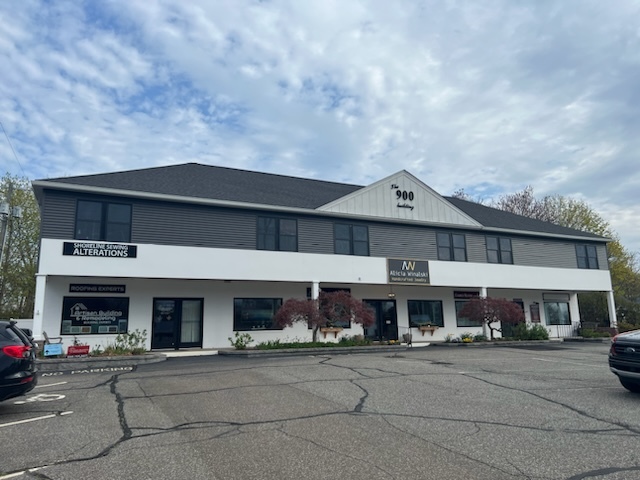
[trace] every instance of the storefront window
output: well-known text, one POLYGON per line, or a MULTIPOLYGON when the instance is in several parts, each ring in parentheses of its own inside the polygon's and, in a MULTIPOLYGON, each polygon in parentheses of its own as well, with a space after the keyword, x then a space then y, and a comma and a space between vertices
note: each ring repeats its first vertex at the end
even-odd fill
POLYGON ((410 327, 417 327, 425 325, 444 327, 444 323, 442 311, 442 301, 426 300, 409 300, 408 303, 409 319, 410 327))
POLYGON ((280 328, 272 322, 275 314, 282 304, 282 298, 236 298, 234 301, 234 331, 271 330, 280 328))
POLYGON ((569 309, 569 304, 565 302, 551 302, 545 301, 544 305, 546 320, 547 325, 570 325, 571 321, 569 309))

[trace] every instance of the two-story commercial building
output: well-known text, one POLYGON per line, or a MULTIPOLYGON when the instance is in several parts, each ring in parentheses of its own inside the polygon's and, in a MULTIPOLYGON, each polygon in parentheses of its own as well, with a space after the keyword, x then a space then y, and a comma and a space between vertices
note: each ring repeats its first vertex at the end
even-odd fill
POLYGON ((111 344, 118 333, 147 330, 149 349, 230 347, 228 338, 235 332, 249 332, 255 341, 282 339, 310 339, 311 333, 303 324, 281 330, 271 323, 275 312, 287 298, 317 297, 321 289, 345 289, 369 304, 376 313, 376 324, 363 330, 358 324, 346 324, 336 336, 362 334, 376 340, 393 340, 411 331, 414 341, 434 341, 465 332, 479 333, 482 327, 457 314, 468 300, 477 296, 508 298, 522 306, 527 322, 543 324, 553 337, 570 335, 580 322, 577 293, 593 291, 607 292, 611 325, 616 321, 606 249, 607 238, 508 213, 460 199, 441 196, 409 172, 401 171, 368 186, 360 186, 190 163, 178 165, 93 175, 37 180, 32 183, 41 211, 41 246, 34 316, 34 333, 76 338, 93 346, 111 344))

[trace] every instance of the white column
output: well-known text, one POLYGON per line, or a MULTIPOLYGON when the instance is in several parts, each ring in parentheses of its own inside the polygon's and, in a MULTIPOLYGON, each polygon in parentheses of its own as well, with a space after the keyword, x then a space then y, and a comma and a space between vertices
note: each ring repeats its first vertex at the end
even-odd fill
POLYGON ((617 319, 614 295, 613 291, 607 291, 607 299, 609 316, 610 326, 612 328, 617 328, 617 319))
POLYGON ((572 328, 574 331, 579 328, 581 320, 580 315, 579 309, 578 294, 574 292, 569 294, 569 312, 572 325, 572 328))
POLYGON ((312 299, 314 300, 318 299, 320 290, 319 283, 318 281, 313 281, 312 284, 312 291, 311 289, 312 299))
MULTIPOLYGON (((36 286, 34 303, 33 326, 33 336, 35 340, 43 340, 43 321, 45 301, 45 296, 47 276, 46 275, 36 274, 36 286)), ((51 332, 51 334, 56 335, 56 333, 51 332)))
MULTIPOLYGON (((480 298, 487 298, 487 287, 481 287, 480 290, 480 298)), ((487 329, 487 326, 485 322, 483 322, 482 327, 482 333, 486 339, 489 337, 487 329)))

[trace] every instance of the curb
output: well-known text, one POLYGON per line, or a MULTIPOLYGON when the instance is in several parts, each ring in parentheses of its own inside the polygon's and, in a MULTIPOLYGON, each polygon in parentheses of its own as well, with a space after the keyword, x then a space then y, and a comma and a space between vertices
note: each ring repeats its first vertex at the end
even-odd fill
POLYGON ((162 362, 167 360, 167 357, 161 354, 153 353, 149 353, 142 355, 121 356, 111 357, 93 357, 71 358, 65 358, 37 359, 37 367, 39 372, 71 371, 76 370, 87 370, 104 368, 123 367, 133 367, 142 364, 149 364, 162 362))
POLYGON ((601 343, 610 342, 612 338, 613 337, 598 337, 594 338, 572 337, 568 337, 570 338, 566 338, 562 341, 567 342, 574 342, 597 343, 601 343))
POLYGON ((219 356, 227 356, 247 358, 253 358, 258 357, 262 358, 273 357, 300 356, 309 356, 339 354, 360 354, 386 352, 397 352, 411 350, 413 347, 405 345, 397 345, 395 346, 389 345, 387 346, 373 346, 351 347, 339 347, 307 348, 278 349, 268 350, 230 350, 217 352, 219 356))

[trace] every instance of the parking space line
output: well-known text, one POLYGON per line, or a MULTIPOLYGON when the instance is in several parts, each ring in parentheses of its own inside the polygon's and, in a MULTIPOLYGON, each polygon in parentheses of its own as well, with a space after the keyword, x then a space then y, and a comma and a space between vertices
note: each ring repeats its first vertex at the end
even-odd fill
MULTIPOLYGON (((50 414, 38 417, 35 417, 23 420, 1 424, 0 423, 0 428, 17 425, 24 424, 36 421, 49 419, 54 418, 57 416, 63 416, 68 415, 74 413, 71 411, 67 411, 57 414, 50 414)), ((0 476, 0 480, 3 478, 0 476)))
POLYGON ((35 387, 36 388, 42 388, 67 384, 68 382, 64 381, 66 382, 61 382, 50 384, 40 385, 40 384, 35 387))
POLYGON ((540 358, 532 357, 533 360, 538 360, 538 361, 554 363, 563 364, 579 365, 581 366, 598 367, 607 368, 608 370, 608 363, 607 365, 599 364, 593 364, 574 362, 570 362, 557 360, 545 359, 540 358))
POLYGON ((34 472, 39 470, 44 467, 35 467, 37 468, 33 468, 26 470, 25 470, 18 472, 14 472, 14 473, 3 476, 0 477, 0 480, 5 480, 13 478, 16 478, 25 474, 28 473, 34 472))
POLYGON ((0 428, 22 424, 46 419, 53 418, 57 415, 55 414, 51 414, 49 415, 42 416, 38 417, 35 417, 23 420, 1 424, 0 423, 0 428))

